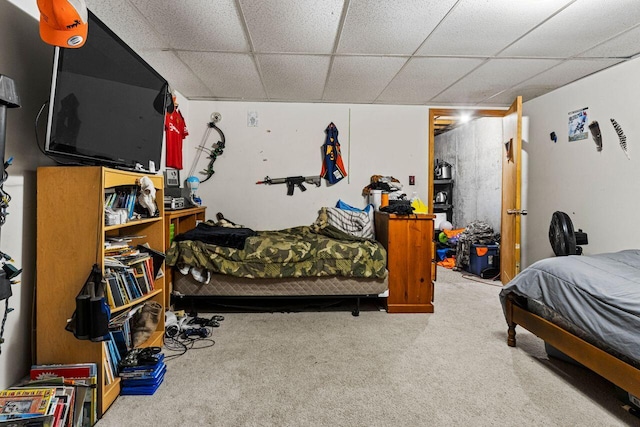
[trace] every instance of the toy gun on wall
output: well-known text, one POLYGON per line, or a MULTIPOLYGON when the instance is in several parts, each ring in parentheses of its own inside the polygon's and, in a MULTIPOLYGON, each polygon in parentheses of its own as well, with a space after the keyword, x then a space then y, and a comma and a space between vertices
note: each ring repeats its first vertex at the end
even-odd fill
POLYGON ((302 183, 308 183, 316 185, 318 188, 321 184, 321 176, 308 176, 310 177, 299 176, 273 179, 268 176, 265 176, 264 180, 256 182, 256 184, 287 184, 287 195, 291 196, 294 194, 295 186, 297 186, 302 191, 306 191, 306 187, 302 183))

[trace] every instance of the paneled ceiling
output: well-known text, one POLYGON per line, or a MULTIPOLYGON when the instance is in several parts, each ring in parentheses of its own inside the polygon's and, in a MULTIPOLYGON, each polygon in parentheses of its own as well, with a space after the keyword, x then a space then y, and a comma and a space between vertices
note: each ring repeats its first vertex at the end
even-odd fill
POLYGON ((507 107, 518 94, 527 101, 581 78, 637 56, 640 51, 640 0, 224 0, 86 0, 87 7, 169 81, 171 87, 192 100, 221 100, 387 104, 507 107))

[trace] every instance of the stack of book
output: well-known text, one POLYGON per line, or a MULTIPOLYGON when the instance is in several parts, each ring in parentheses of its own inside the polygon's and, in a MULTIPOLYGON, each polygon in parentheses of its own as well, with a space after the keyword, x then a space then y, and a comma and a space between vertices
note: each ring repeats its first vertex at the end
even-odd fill
MULTIPOLYGON (((0 391, 0 423, 21 426, 19 425, 48 426, 62 425, 66 426, 68 421, 70 400, 68 395, 63 393, 65 400, 59 400, 56 394, 56 388, 48 387, 44 388, 24 388, 5 390, 0 391), (64 411, 67 418, 63 418, 64 411)), ((73 387, 69 388, 73 393, 73 387)))
POLYGON ((108 284, 107 295, 109 302, 112 307, 119 307, 130 303, 155 289, 155 278, 153 274, 153 269, 152 258, 147 254, 139 254, 134 257, 118 260, 122 265, 109 264, 105 258, 105 278, 108 284))
POLYGON ((91 427, 97 420, 97 371, 96 364, 87 363, 85 364, 59 365, 36 365, 32 366, 29 379, 19 386, 0 391, 0 425, 43 427, 91 427))
POLYGON ((164 259, 164 254, 153 250, 144 245, 139 245, 135 248, 127 245, 115 245, 105 248, 104 257, 105 273, 105 278, 108 284, 107 295, 111 307, 119 307, 130 303, 155 289, 155 279, 161 276, 161 266, 164 259))
POLYGON ((128 218, 132 218, 136 201, 138 188, 134 186, 123 186, 125 187, 110 188, 105 190, 105 208, 112 209, 126 209, 128 213, 128 218))
POLYGON ((109 384, 113 382, 119 373, 119 363, 122 358, 121 353, 116 344, 114 333, 123 334, 123 331, 109 331, 110 339, 103 341, 104 352, 106 360, 105 367, 105 371, 106 383, 109 384))
POLYGON ((157 355, 157 362, 152 365, 145 365, 130 367, 125 367, 121 369, 119 374, 121 378, 121 395, 153 395, 163 381, 166 370, 166 366, 163 352, 157 355))

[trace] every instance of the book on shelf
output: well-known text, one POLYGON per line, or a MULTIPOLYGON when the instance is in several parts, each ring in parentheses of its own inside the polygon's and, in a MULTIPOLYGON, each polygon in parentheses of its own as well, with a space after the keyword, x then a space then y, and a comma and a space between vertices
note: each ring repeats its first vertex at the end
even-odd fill
POLYGON ((124 186, 105 189, 104 194, 104 208, 111 209, 127 209, 129 219, 133 217, 134 208, 137 196, 138 188, 135 184, 128 186, 124 186))
POLYGON ((112 303, 112 307, 119 307, 124 305, 128 303, 124 298, 119 287, 119 283, 115 276, 111 275, 104 276, 107 281, 109 293, 113 302, 109 301, 111 305, 112 303))
POLYGON ((141 251, 149 253, 153 260, 153 278, 155 279, 162 276, 159 275, 161 271, 162 264, 165 258, 165 254, 152 248, 147 244, 146 244, 136 246, 141 251))
MULTIPOLYGON (((128 352, 133 346, 133 340, 132 333, 133 329, 131 325, 134 315, 144 307, 144 301, 134 306, 126 309, 112 317, 109 324, 110 336, 110 348, 108 348, 111 353, 110 356, 113 360, 115 366, 118 366, 122 356, 128 352)), ((118 367, 115 371, 119 372, 118 367)))
POLYGON ((107 295, 110 301, 111 307, 116 308, 130 303, 142 297, 155 289, 155 281, 158 273, 154 271, 154 258, 162 257, 164 260, 164 255, 156 251, 150 252, 150 249, 141 245, 136 248, 130 248, 137 253, 129 253, 125 255, 119 255, 105 256, 104 260, 105 272, 105 276, 111 296, 107 295))
POLYGON ((113 382, 119 373, 119 364, 122 357, 120 351, 116 345, 114 336, 113 331, 109 331, 110 339, 103 342, 106 362, 105 365, 105 370, 107 374, 107 384, 113 382))

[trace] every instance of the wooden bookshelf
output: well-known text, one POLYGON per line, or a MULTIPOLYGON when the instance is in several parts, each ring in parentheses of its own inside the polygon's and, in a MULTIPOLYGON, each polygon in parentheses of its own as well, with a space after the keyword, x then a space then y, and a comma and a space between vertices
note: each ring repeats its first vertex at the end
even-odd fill
MULTIPOLYGON (((134 186, 143 174, 93 166, 72 167, 40 167, 37 172, 37 273, 36 296, 36 364, 67 363, 96 363, 98 375, 98 416, 102 415, 116 399, 120 391, 119 377, 107 385, 104 370, 106 356, 102 343, 76 339, 73 334, 64 329, 75 308, 75 298, 90 273, 93 264, 97 263, 104 269, 103 259, 105 236, 141 236, 128 244, 133 245, 148 243, 151 248, 164 252, 165 245, 163 176, 147 175, 152 181, 156 190, 156 202, 161 216, 105 227, 104 203, 105 189, 120 186, 134 186)), ((132 303, 112 309, 112 315, 145 301, 155 301, 164 307, 165 295, 165 278, 161 277, 155 280, 155 289, 132 303)), ((142 346, 162 346, 164 330, 164 316, 160 316, 160 321, 156 330, 142 346)))

